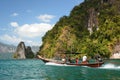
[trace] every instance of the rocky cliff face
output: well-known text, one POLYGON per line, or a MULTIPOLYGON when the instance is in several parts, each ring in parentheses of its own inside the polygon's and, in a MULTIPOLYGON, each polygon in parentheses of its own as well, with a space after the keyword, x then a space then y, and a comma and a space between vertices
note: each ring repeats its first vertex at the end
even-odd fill
POLYGON ((26 48, 25 44, 23 43, 25 42, 20 42, 17 47, 15 54, 14 53, 14 58, 20 59, 33 58, 34 58, 34 53, 32 51, 30 46, 26 48))
POLYGON ((34 54, 30 46, 29 45, 26 49, 26 53, 25 54, 26 58, 33 58, 34 56, 34 54))
POLYGON ((26 50, 24 42, 20 42, 17 47, 15 54, 16 55, 15 58, 20 59, 25 59, 27 57, 25 56, 26 50))
POLYGON ((98 17, 99 13, 95 11, 95 9, 94 8, 90 8, 88 11, 89 15, 88 22, 88 29, 91 35, 93 31, 93 27, 96 27, 94 28, 98 29, 98 17))
POLYGON ((115 45, 114 46, 113 53, 111 57, 113 60, 113 58, 116 59, 120 59, 120 41, 117 41, 115 45))
MULTIPOLYGON (((101 2, 99 1, 98 3, 97 0, 96 1, 97 3, 96 3, 98 5, 98 7, 95 7, 93 6, 92 7, 88 9, 87 13, 88 12, 88 20, 86 24, 89 24, 87 26, 90 33, 91 35, 93 31, 93 28, 95 28, 97 30, 99 29, 99 23, 101 23, 99 22, 99 16, 101 15, 102 12, 102 9, 106 9, 107 10, 108 9, 109 11, 110 7, 115 6, 114 8, 115 11, 119 12, 115 14, 119 14, 120 13, 120 5, 119 4, 120 4, 120 1, 117 1, 117 0, 101 0, 101 2), (106 7, 106 6, 109 6, 109 8, 106 7), (116 6, 115 5, 116 5, 116 6)), ((89 0, 86 0, 86 2, 91 2, 92 3, 92 1, 89 0)), ((110 14, 114 14, 114 12, 113 13, 110 13, 110 14)), ((93 1, 93 3, 95 3, 95 1, 93 1)), ((109 13, 105 13, 109 15, 109 13)), ((106 12, 108 12, 106 11, 106 12)))

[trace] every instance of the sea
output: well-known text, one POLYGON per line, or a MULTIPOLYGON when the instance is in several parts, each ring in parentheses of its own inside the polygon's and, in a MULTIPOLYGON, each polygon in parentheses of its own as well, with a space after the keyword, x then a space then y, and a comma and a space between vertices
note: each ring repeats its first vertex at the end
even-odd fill
POLYGON ((0 80, 120 80, 120 59, 106 60, 105 59, 105 64, 98 68, 94 68, 82 66, 83 67, 78 66, 74 66, 60 65, 53 63, 46 63, 46 64, 41 61, 42 60, 36 59, 20 59, 4 58, 0 58, 0 80))

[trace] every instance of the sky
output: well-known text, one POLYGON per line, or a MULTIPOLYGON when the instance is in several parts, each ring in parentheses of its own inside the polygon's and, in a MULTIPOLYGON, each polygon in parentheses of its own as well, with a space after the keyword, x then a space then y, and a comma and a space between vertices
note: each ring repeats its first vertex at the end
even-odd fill
POLYGON ((52 29, 56 23, 57 22, 58 22, 61 17, 66 15, 67 17, 70 13, 70 12, 74 7, 74 6, 78 5, 85 0, 0 0, 0 42, 7 44, 14 45, 18 45, 21 41, 25 42, 26 45, 31 46, 40 46, 42 43, 42 38, 45 34, 47 31, 52 29))

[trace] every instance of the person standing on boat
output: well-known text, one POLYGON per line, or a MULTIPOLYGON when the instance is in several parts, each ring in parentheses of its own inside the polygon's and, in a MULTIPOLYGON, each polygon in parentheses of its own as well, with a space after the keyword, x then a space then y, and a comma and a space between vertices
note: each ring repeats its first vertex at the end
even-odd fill
POLYGON ((76 58, 76 64, 78 64, 79 60, 80 59, 76 58))
POLYGON ((87 64, 88 63, 87 58, 87 56, 83 56, 82 60, 82 64, 87 64))
POLYGON ((70 57, 68 57, 68 63, 72 63, 72 61, 70 57))
POLYGON ((64 54, 62 57, 62 62, 64 62, 65 64, 66 60, 66 56, 64 54))
POLYGON ((62 58, 62 61, 65 62, 66 62, 65 58, 62 58))

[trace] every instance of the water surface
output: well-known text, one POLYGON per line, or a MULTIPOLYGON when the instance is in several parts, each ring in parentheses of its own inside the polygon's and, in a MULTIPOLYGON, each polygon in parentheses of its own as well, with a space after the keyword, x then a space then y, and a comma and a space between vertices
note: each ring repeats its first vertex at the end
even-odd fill
POLYGON ((120 80, 120 60, 110 60, 106 61, 105 65, 101 66, 103 67, 98 68, 82 67, 71 66, 61 65, 57 65, 52 63, 46 64, 44 64, 41 60, 35 59, 31 60, 31 59, 20 60, 10 59, 1 59, 0 62, 0 80, 120 80))

